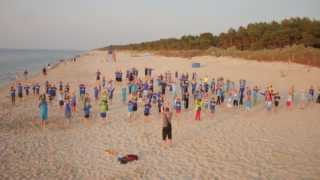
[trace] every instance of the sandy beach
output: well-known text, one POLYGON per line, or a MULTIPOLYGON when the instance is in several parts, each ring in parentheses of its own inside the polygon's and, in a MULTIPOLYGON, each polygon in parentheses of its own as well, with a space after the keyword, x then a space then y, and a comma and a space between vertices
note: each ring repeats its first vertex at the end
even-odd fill
MULTIPOLYGON (((214 117, 206 112, 200 122, 194 121, 194 107, 182 112, 180 119, 173 118, 173 142, 172 147, 161 147, 161 134, 162 122, 156 108, 152 107, 151 121, 147 122, 143 121, 143 109, 141 105, 138 110, 138 119, 132 122, 128 122, 127 106, 120 101, 120 85, 116 85, 114 102, 109 107, 107 124, 102 123, 98 113, 98 103, 93 101, 93 117, 88 121, 81 121, 82 113, 81 109, 72 117, 70 126, 65 126, 63 110, 58 107, 58 103, 54 101, 49 106, 49 117, 47 129, 43 130, 39 128, 38 100, 32 95, 21 100, 17 99, 16 106, 11 105, 9 94, 9 87, 1 89, 0 134, 0 179, 215 179, 282 179, 294 180, 302 179, 315 180, 320 178, 320 104, 307 104, 306 109, 300 109, 297 103, 291 110, 286 109, 283 95, 279 109, 268 113, 263 106, 263 97, 260 98, 260 103, 249 112, 239 109, 229 109, 223 105, 218 107, 214 117), (123 165, 118 162, 115 155, 108 154, 105 150, 114 150, 120 155, 131 154, 139 155, 140 160, 123 165)), ((250 86, 258 85, 263 88, 270 84, 285 96, 289 87, 294 85, 298 93, 309 88, 312 84, 317 90, 320 85, 320 69, 303 65, 275 62, 271 63, 245 60, 228 57, 219 57, 203 56, 190 59, 163 57, 147 53, 134 53, 126 51, 117 53, 117 62, 106 62, 107 52, 101 51, 91 51, 79 57, 76 63, 70 62, 65 62, 48 71, 48 76, 39 75, 31 78, 29 82, 40 82, 42 86, 46 80, 56 83, 60 81, 69 82, 73 91, 78 91, 78 84, 84 83, 91 87, 88 91, 93 94, 92 88, 95 83, 95 75, 98 68, 107 79, 114 78, 114 72, 120 69, 124 72, 127 68, 136 67, 143 76, 145 66, 155 69, 152 75, 157 75, 166 71, 196 72, 201 76, 217 77, 222 76, 238 83, 238 79, 246 79, 250 86), (201 67, 196 69, 191 67, 192 62, 201 62, 201 67)))

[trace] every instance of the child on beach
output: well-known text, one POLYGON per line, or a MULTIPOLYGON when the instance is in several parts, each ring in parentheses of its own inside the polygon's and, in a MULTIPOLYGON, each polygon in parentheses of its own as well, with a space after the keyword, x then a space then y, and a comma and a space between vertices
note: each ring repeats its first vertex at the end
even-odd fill
POLYGON ((10 92, 10 93, 12 104, 13 106, 15 104, 16 90, 13 85, 12 87, 11 85, 10 92))
POLYGON ((158 106, 158 110, 160 114, 162 112, 162 108, 164 103, 164 97, 161 95, 159 95, 157 99, 158 106))
POLYGON ((84 99, 86 92, 86 88, 84 84, 80 84, 79 87, 79 91, 80 99, 83 103, 84 99))
POLYGON ((183 100, 184 108, 187 109, 189 108, 189 92, 185 92, 183 95, 183 100))
POLYGON ((74 91, 71 98, 71 103, 72 111, 75 112, 76 112, 76 103, 77 105, 76 100, 77 102, 76 98, 77 100, 76 95, 74 91))
POLYGON ((288 95, 286 103, 287 108, 292 108, 293 104, 293 93, 292 89, 289 89, 288 95))
POLYGON ((232 93, 233 105, 233 107, 237 107, 238 109, 239 105, 239 97, 237 92, 235 88, 232 93))
POLYGON ((174 102, 174 107, 176 111, 176 117, 178 117, 181 112, 181 106, 182 106, 180 98, 177 97, 174 102))
POLYGON ((130 122, 133 118, 133 99, 131 96, 128 102, 128 115, 130 122))
POLYGON ((18 82, 17 89, 17 93, 19 98, 22 98, 23 96, 23 87, 20 82, 19 84, 18 82))
POLYGON ((63 91, 60 91, 58 94, 58 102, 60 107, 62 108, 64 105, 64 96, 63 91))
POLYGON ((314 96, 315 92, 313 86, 310 86, 308 93, 308 100, 309 102, 313 102, 314 100, 314 96))
POLYGON ((65 102, 65 113, 66 123, 69 124, 70 122, 71 116, 72 116, 71 114, 72 110, 70 98, 68 95, 65 102))
POLYGON ((209 109, 211 114, 214 114, 215 112, 216 103, 215 96, 212 96, 209 102, 209 109))
POLYGON ((29 95, 30 86, 27 84, 25 84, 24 88, 26 96, 30 96, 29 95))
POLYGON ((318 90, 318 96, 316 102, 316 103, 320 104, 320 87, 318 90))
POLYGON ((35 93, 38 97, 40 94, 40 87, 39 83, 36 83, 35 88, 35 93))
POLYGON ((301 93, 300 97, 301 95, 300 100, 300 109, 304 109, 305 107, 307 97, 306 96, 308 95, 306 91, 304 89, 303 91, 302 89, 301 93))
POLYGON ((248 87, 247 87, 245 92, 244 103, 245 110, 248 111, 251 109, 251 89, 248 87))
POLYGON ((45 127, 46 122, 48 118, 48 103, 47 103, 45 94, 42 94, 40 97, 40 102, 38 106, 40 110, 41 126, 43 130, 45 127))
POLYGON ((93 90, 94 92, 94 96, 96 101, 98 101, 99 97, 99 90, 97 86, 95 86, 93 90))
POLYGON ((103 119, 101 120, 105 120, 107 119, 108 103, 108 99, 106 91, 103 91, 101 95, 101 99, 99 104, 100 110, 100 117, 103 119))
POLYGON ((87 92, 84 97, 84 105, 83 109, 84 113, 84 118, 86 118, 86 119, 90 118, 90 111, 92 107, 91 105, 90 98, 89 94, 87 92))
POLYGON ((109 81, 107 86, 108 96, 110 104, 112 103, 113 95, 115 89, 112 81, 113 80, 109 81))
POLYGON ((151 108, 151 102, 150 101, 146 101, 146 103, 144 105, 144 111, 145 121, 147 121, 150 114, 151 108))
POLYGON ((253 106, 257 105, 258 101, 258 96, 259 90, 258 86, 255 86, 253 89, 252 95, 253 97, 253 106))
POLYGON ((281 99, 279 92, 275 92, 274 99, 274 104, 276 108, 278 107, 280 102, 280 97, 281 99))
POLYGON ((201 107, 203 106, 202 99, 198 99, 196 100, 195 109, 196 111, 195 116, 195 120, 196 120, 200 121, 201 117, 201 107))

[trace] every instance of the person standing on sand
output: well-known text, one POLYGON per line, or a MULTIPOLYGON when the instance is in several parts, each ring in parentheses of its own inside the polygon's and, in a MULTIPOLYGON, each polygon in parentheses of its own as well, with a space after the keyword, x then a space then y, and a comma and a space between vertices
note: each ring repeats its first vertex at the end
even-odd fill
POLYGON ((314 100, 314 93, 315 95, 314 91, 315 93, 313 86, 311 85, 308 92, 308 102, 313 102, 314 100))
POLYGON ((18 82, 17 89, 17 93, 19 98, 22 98, 23 96, 23 87, 20 82, 19 84, 18 82))
POLYGON ((318 88, 318 96, 316 100, 316 103, 320 104, 320 88, 318 88))
POLYGON ((72 116, 72 110, 70 98, 69 96, 66 96, 65 105, 65 113, 66 123, 69 124, 70 124, 70 120, 72 116))
POLYGON ((133 99, 131 95, 130 98, 128 102, 128 113, 129 121, 131 121, 133 117, 133 99))
POLYGON ((24 74, 24 79, 27 80, 28 78, 28 70, 26 68, 23 74, 24 74))
POLYGON ((74 91, 71 98, 71 104, 73 113, 74 112, 76 112, 76 108, 77 106, 76 103, 77 105, 76 100, 77 102, 76 98, 77 100, 76 95, 74 91))
POLYGON ((91 107, 90 97, 88 93, 86 93, 84 99, 84 105, 83 109, 84 113, 84 118, 89 119, 90 117, 90 113, 92 106, 91 107))
POLYGON ((63 108, 64 104, 64 96, 63 91, 60 91, 58 94, 58 103, 61 108, 63 108))
POLYGON ((203 99, 198 99, 196 100, 195 109, 196 111, 195 116, 195 120, 196 120, 200 121, 201 119, 201 109, 203 105, 202 100, 203 99))
POLYGON ((100 81, 101 71, 100 73, 99 68, 96 73, 96 80, 99 81, 100 81))
POLYGON ((35 93, 38 97, 40 94, 40 87, 39 83, 36 83, 35 88, 35 93))
POLYGON ((172 127, 171 123, 172 117, 172 113, 169 108, 170 107, 166 107, 164 110, 164 112, 162 114, 163 123, 162 134, 162 138, 164 146, 166 144, 167 144, 171 145, 172 143, 172 127))
POLYGON ((12 105, 15 105, 16 89, 13 87, 15 86, 11 86, 10 90, 11 102, 12 100, 12 105))
POLYGON ((44 66, 42 70, 43 75, 46 76, 47 74, 47 70, 45 66, 44 66))
POLYGON ((144 106, 144 110, 145 122, 150 119, 148 118, 150 114, 151 109, 152 105, 151 107, 151 102, 148 100, 146 100, 144 106))
POLYGON ((251 108, 252 107, 251 102, 251 95, 252 93, 250 87, 246 87, 244 98, 244 106, 246 111, 249 111, 251 108))
POLYGON ((94 92, 94 96, 96 101, 100 100, 99 99, 99 90, 97 86, 95 86, 93 90, 94 92))
POLYGON ((188 91, 184 93, 183 96, 184 108, 187 109, 189 108, 189 92, 188 91))
POLYGON ((108 99, 107 92, 105 91, 103 91, 101 95, 101 99, 99 104, 100 112, 100 116, 102 120, 107 120, 108 103, 108 99))
POLYGON ((181 112, 181 109, 182 103, 180 98, 178 96, 174 101, 174 107, 176 111, 176 117, 180 117, 179 116, 181 112))
POLYGON ((286 102, 287 108, 292 108, 293 104, 293 102, 294 92, 293 87, 289 89, 288 94, 287 101, 286 102))
POLYGON ((38 106, 40 111, 41 124, 41 128, 44 129, 45 127, 46 122, 48 118, 48 104, 46 100, 46 96, 47 95, 43 94, 41 95, 40 96, 40 102, 38 106))
POLYGON ((215 108, 216 110, 215 106, 216 108, 216 103, 215 96, 213 95, 210 100, 209 102, 209 106, 210 112, 212 115, 215 113, 215 108))
POLYGON ((259 90, 258 86, 255 86, 253 89, 253 94, 252 92, 253 98, 253 106, 257 105, 258 100, 258 96, 259 90))
POLYGON ((276 108, 279 106, 281 97, 280 96, 279 92, 275 92, 274 97, 274 104, 276 108))

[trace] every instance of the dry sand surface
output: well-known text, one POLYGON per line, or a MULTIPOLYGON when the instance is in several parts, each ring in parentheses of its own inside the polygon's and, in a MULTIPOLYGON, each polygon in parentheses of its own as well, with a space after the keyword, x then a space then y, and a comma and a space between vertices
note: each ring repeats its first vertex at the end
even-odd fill
MULTIPOLYGON (((7 95, 8 89, 0 91, 1 99, 0 128, 0 179, 215 179, 289 179, 320 179, 320 104, 310 104, 303 110, 296 106, 291 110, 287 110, 282 103, 280 108, 276 111, 269 113, 264 110, 262 103, 248 112, 218 106, 217 113, 213 116, 205 113, 201 122, 194 122, 193 117, 193 111, 184 111, 179 119, 173 119, 173 147, 161 147, 161 132, 162 124, 159 115, 153 107, 150 122, 144 122, 141 105, 139 109, 139 116, 136 121, 128 122, 127 113, 127 106, 120 103, 119 88, 117 86, 115 99, 110 108, 108 123, 103 124, 98 116, 98 108, 95 102, 93 110, 94 117, 87 122, 80 121, 83 112, 75 113, 69 126, 65 126, 63 112, 58 106, 56 102, 49 106, 49 122, 46 130, 41 130, 31 122, 39 122, 38 115, 37 101, 35 97, 26 97, 15 106, 10 105, 10 99, 7 95), (124 165, 118 163, 116 157, 106 153, 105 149, 112 149, 123 155, 128 153, 139 154, 140 160, 124 165)), ((265 63, 235 59, 226 57, 217 58, 213 57, 196 57, 192 59, 170 58, 155 56, 148 54, 140 54, 133 56, 128 52, 118 53, 118 63, 105 62, 106 52, 92 51, 80 57, 77 63, 65 63, 50 71, 47 77, 39 76, 33 77, 30 81, 43 83, 47 79, 56 83, 60 80, 71 83, 75 91, 80 82, 92 85, 95 81, 95 73, 98 69, 109 78, 113 77, 114 70, 135 67, 140 70, 140 74, 144 73, 143 68, 147 66, 157 69, 153 72, 157 74, 167 70, 185 72, 197 71, 201 76, 206 75, 210 77, 223 76, 232 80, 247 79, 250 85, 256 85, 263 86, 272 83, 275 88, 285 93, 289 86, 294 85, 298 91, 311 85, 320 85, 320 69, 307 67, 302 65, 278 63, 265 63), (196 70, 191 68, 191 62, 200 61, 204 66, 196 70)))

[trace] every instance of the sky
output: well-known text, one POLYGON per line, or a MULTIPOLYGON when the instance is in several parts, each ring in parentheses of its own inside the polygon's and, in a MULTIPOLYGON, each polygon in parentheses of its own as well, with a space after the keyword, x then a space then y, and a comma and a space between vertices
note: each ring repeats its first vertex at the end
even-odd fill
POLYGON ((309 18, 320 20, 320 0, 208 0, 0 0, 0 48, 29 49, 63 49, 86 50, 107 46, 111 44, 125 44, 145 41, 156 40, 162 38, 177 37, 190 34, 195 35, 204 32, 210 32, 217 35, 222 32, 227 31, 230 27, 237 28, 242 25, 245 26, 249 23, 255 22, 279 20, 290 17, 311 17, 309 18))

